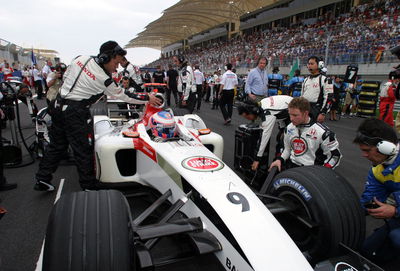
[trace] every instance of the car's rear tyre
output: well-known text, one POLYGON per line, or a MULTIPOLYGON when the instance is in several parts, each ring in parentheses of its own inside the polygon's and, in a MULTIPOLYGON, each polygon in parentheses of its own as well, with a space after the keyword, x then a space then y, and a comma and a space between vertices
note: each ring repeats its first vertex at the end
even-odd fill
POLYGON ((337 174, 332 170, 321 166, 309 166, 290 169, 282 172, 275 177, 269 190, 268 194, 279 197, 292 202, 299 206, 295 211, 288 213, 282 213, 275 216, 296 243, 302 251, 306 252, 310 255, 313 262, 315 262, 339 254, 339 243, 342 243, 354 249, 358 249, 365 237, 365 216, 359 202, 357 194, 348 182, 341 176, 337 174), (295 215, 315 224, 316 226, 310 229, 293 216, 295 215))
POLYGON ((128 216, 128 210, 123 196, 119 191, 111 190, 103 190, 99 191, 81 192, 68 194, 60 198, 54 207, 50 215, 47 230, 44 250, 43 267, 43 271, 81 271, 99 270, 103 271, 120 270, 126 271, 131 270, 131 263, 132 255, 129 243, 128 216))

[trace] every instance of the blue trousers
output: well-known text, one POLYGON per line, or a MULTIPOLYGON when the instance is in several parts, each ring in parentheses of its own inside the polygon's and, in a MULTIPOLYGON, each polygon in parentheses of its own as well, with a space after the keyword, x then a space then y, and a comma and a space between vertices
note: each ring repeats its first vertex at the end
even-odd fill
POLYGON ((362 254, 369 259, 374 262, 378 263, 382 263, 390 261, 400 256, 400 218, 395 218, 387 221, 384 226, 376 229, 364 242, 362 250, 362 254))

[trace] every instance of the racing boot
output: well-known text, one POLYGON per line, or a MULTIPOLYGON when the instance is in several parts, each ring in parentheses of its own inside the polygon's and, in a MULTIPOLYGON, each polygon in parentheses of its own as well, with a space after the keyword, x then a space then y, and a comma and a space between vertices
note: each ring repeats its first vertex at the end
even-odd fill
POLYGON ((53 186, 48 180, 48 182, 42 181, 37 180, 34 187, 34 190, 39 191, 45 191, 50 192, 55 190, 54 184, 53 186))

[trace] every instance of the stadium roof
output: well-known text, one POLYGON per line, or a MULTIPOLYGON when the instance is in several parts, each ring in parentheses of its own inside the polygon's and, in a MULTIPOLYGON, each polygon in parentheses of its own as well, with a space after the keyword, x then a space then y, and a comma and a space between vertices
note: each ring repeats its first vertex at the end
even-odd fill
POLYGON ((152 22, 145 27, 145 30, 140 33, 125 46, 126 48, 145 47, 160 49, 166 46, 215 27, 223 23, 238 21, 241 16, 280 1, 278 0, 181 0, 176 4, 165 10, 160 18, 152 22))

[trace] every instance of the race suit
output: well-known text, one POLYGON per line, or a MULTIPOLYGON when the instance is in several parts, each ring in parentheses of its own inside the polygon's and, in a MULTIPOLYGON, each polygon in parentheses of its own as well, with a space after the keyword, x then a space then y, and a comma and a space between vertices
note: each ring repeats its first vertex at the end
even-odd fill
POLYGON ((279 132, 277 136, 277 140, 276 155, 279 156, 282 151, 283 147, 282 141, 281 139, 284 129, 290 122, 288 111, 288 105, 293 98, 289 96, 285 95, 279 95, 275 96, 272 96, 261 100, 261 107, 262 111, 260 115, 262 122, 260 126, 263 130, 260 142, 258 149, 256 160, 260 161, 262 157, 266 147, 270 139, 274 125, 278 122, 279 132))
POLYGON ((187 107, 190 113, 192 113, 194 109, 196 101, 196 86, 194 83, 194 75, 193 71, 191 67, 185 63, 178 69, 179 78, 178 79, 178 92, 182 92, 183 94, 183 101, 187 101, 187 107))
POLYGON ((146 103, 147 96, 143 97, 131 95, 132 98, 128 97, 120 86, 119 88, 108 72, 99 64, 95 58, 87 56, 81 56, 73 60, 65 73, 64 78, 64 82, 60 90, 60 94, 51 105, 52 126, 50 132, 51 141, 48 150, 39 165, 39 170, 36 175, 37 181, 43 181, 49 183, 64 153, 70 144, 73 151, 79 175, 80 184, 83 189, 88 188, 93 188, 97 183, 94 172, 93 145, 93 127, 92 118, 90 114, 89 107, 101 97, 105 94, 130 103, 141 104, 146 103))
POLYGON ((365 189, 361 197, 361 204, 364 205, 372 201, 374 197, 381 202, 385 202, 391 194, 394 199, 396 207, 396 212, 393 218, 386 220, 385 225, 375 231, 365 240, 362 251, 364 255, 373 260, 379 262, 383 262, 397 258, 400 252, 400 168, 400 162, 399 145, 397 145, 396 155, 395 155, 387 161, 371 168, 369 172, 365 186, 365 189))
POLYGON ((141 87, 142 82, 141 77, 136 74, 135 67, 130 63, 128 63, 122 72, 122 76, 130 78, 129 79, 129 83, 131 88, 132 86, 137 92, 141 92, 143 91, 141 87))
POLYGON ((380 93, 379 116, 379 119, 382 120, 388 124, 393 127, 393 120, 394 122, 393 113, 394 105, 396 100, 395 93, 396 87, 393 82, 393 81, 390 80, 384 84, 381 88, 380 93))
POLYGON ((319 74, 316 76, 309 75, 303 82, 302 88, 301 95, 309 101, 311 106, 311 110, 310 114, 313 120, 316 120, 319 114, 324 114, 328 113, 329 105, 328 101, 333 94, 333 87, 332 80, 321 74, 319 74))
POLYGON ((285 130, 284 139, 284 150, 280 159, 282 162, 290 158, 290 163, 294 166, 325 165, 325 167, 332 168, 338 166, 342 155, 339 150, 339 144, 334 133, 328 129, 329 128, 322 124, 311 121, 307 124, 296 126, 290 123, 285 130))

